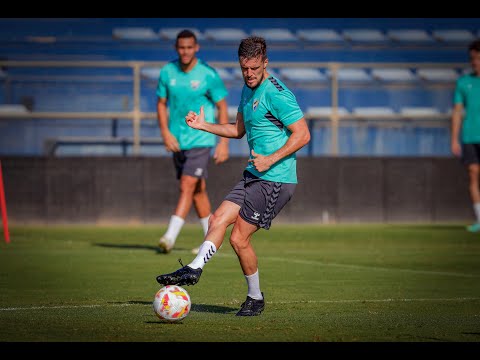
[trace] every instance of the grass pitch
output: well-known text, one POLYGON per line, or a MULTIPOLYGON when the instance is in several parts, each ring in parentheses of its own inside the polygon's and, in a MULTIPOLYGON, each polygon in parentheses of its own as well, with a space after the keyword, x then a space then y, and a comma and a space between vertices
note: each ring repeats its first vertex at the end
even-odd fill
POLYGON ((202 242, 201 226, 186 225, 178 238, 176 248, 168 255, 160 253, 156 244, 165 228, 152 226, 123 227, 67 226, 17 226, 10 229, 11 244, 0 243, 0 341, 5 342, 480 342, 480 235, 467 233, 463 225, 358 225, 342 226, 284 225, 276 224, 269 231, 259 230, 252 239, 258 256, 261 287, 266 299, 266 307, 261 316, 248 318, 234 316, 246 296, 247 286, 237 259, 226 238, 223 246, 206 266, 199 282, 193 286, 185 286, 192 299, 192 312, 180 323, 164 323, 154 315, 152 307, 153 298, 159 287, 155 279, 158 274, 173 271, 180 267, 178 257, 186 265, 194 258, 189 250, 202 242))

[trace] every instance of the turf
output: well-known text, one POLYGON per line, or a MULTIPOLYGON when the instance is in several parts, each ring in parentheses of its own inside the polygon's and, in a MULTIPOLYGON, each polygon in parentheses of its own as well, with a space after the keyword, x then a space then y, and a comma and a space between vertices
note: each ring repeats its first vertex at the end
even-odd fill
POLYGON ((192 298, 192 311, 183 321, 173 324, 160 321, 153 313, 152 304, 154 295, 159 288, 154 278, 159 274, 173 271, 180 266, 178 258, 186 265, 194 258, 189 249, 199 245, 201 238, 201 226, 188 225, 184 227, 174 250, 168 255, 161 253, 155 244, 165 229, 159 226, 100 227, 90 226, 16 226, 10 229, 11 244, 0 243, 0 341, 5 342, 480 342, 480 235, 466 232, 464 225, 352 225, 344 226, 282 225, 276 224, 269 231, 261 230, 254 235, 253 241, 259 260, 259 270, 262 290, 265 294, 266 307, 261 316, 248 318, 234 316, 246 296, 246 283, 235 254, 228 242, 228 232, 224 245, 206 266, 199 282, 186 288, 192 298))

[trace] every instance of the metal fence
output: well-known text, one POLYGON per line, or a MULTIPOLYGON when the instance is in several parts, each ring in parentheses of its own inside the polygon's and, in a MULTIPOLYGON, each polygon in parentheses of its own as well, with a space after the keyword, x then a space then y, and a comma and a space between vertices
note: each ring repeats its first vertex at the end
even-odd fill
MULTIPOLYGON (((122 154, 127 155, 126 147, 131 146, 131 155, 142 155, 142 145, 161 144, 161 137, 158 131, 154 137, 142 135, 141 126, 147 122, 156 127, 155 90, 159 70, 167 62, 131 61, 0 61, 2 90, 0 102, 0 142, 9 143, 27 141, 10 136, 14 130, 6 125, 2 126, 2 122, 48 120, 50 128, 41 140, 47 144, 53 155, 57 146, 64 144, 116 144, 123 148, 122 154), (81 121, 100 122, 106 120, 111 124, 127 120, 130 124, 123 137, 111 133, 78 135, 74 130, 66 135, 55 135, 54 126, 62 121, 81 121), (79 95, 83 96, 79 102, 72 101, 79 95), (37 98, 47 99, 40 103, 37 98), (115 99, 113 105, 109 99, 115 99), (53 140, 48 135, 54 134, 53 140)), ((334 156, 346 154, 340 139, 340 129, 348 127, 353 134, 362 127, 389 128, 419 126, 425 128, 441 128, 444 140, 447 135, 455 79, 467 71, 468 63, 399 63, 279 62, 270 62, 269 66, 297 95, 313 134, 315 129, 328 129, 323 134, 324 153, 334 156), (377 72, 381 69, 398 71, 403 69, 413 76, 394 79, 379 76, 377 72), (355 69, 363 71, 369 79, 355 78, 355 69), (318 78, 309 75, 308 71, 302 73, 301 69, 314 71, 318 78), (353 77, 344 77, 343 69, 349 71, 353 77), (424 76, 422 70, 430 70, 431 77, 424 76), (401 110, 409 107, 414 110, 409 113, 401 110), (356 111, 365 108, 366 112, 356 111)), ((234 122, 236 104, 233 96, 240 93, 243 83, 237 62, 208 62, 212 66, 217 68, 232 94, 229 110, 230 118, 234 122)), ((315 156, 315 143, 319 141, 313 137, 308 149, 304 149, 304 155, 315 156)), ((4 155, 11 155, 3 148, 4 155)), ((353 148, 352 153, 359 152, 353 148)))

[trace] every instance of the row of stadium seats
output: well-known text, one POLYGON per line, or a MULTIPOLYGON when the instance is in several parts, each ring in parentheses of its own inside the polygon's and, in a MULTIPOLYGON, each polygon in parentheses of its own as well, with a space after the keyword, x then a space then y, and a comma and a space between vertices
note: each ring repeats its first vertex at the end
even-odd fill
POLYGON ((236 61, 236 49, 239 39, 252 34, 264 36, 268 40, 270 59, 276 61, 374 62, 461 62, 466 60, 466 47, 469 42, 480 36, 480 20, 475 18, 430 18, 426 21, 420 18, 291 18, 284 19, 270 18, 209 18, 205 19, 159 18, 4 18, 0 20, 0 59, 15 60, 135 60, 168 61, 176 56, 172 43, 178 31, 188 26, 197 33, 201 43, 201 58, 207 61, 236 61))
MULTIPOLYGON (((449 82, 454 83, 459 76, 467 74, 471 72, 471 68, 467 66, 458 68, 434 67, 420 67, 416 68, 398 67, 379 67, 343 67, 338 69, 337 78, 340 81, 367 82, 375 81, 388 82, 400 82, 413 83, 421 81, 434 82, 449 82)), ((268 69, 271 75, 275 76, 281 80, 308 83, 326 82, 330 80, 332 76, 331 70, 326 68, 306 67, 297 67, 293 66, 278 68, 271 66, 268 69)), ((19 75, 23 76, 30 75, 41 76, 39 75, 49 76, 53 79, 56 76, 107 76, 106 70, 101 68, 97 69, 53 69, 34 69, 35 74, 29 74, 27 69, 17 68, 14 73, 12 70, 0 70, 0 80, 4 80, 10 75, 19 75)), ((240 68, 216 67, 217 72, 224 81, 242 80, 242 76, 240 68)), ((160 73, 161 67, 142 67, 141 72, 142 78, 152 81, 157 81, 160 73)), ((109 76, 114 76, 118 79, 122 76, 126 77, 132 74, 131 69, 125 68, 121 74, 119 69, 109 76)))
MULTIPOLYGON (((367 118, 371 117, 376 118, 384 116, 387 117, 394 115, 399 115, 406 118, 439 117, 445 116, 450 114, 450 111, 444 112, 437 108, 424 106, 406 106, 400 107, 397 112, 394 108, 387 106, 371 106, 355 107, 349 110, 345 107, 340 106, 337 110, 340 116, 352 115, 358 117, 363 117, 367 118)), ((323 106, 308 106, 305 110, 305 114, 310 118, 316 119, 327 118, 333 114, 333 107, 323 106)), ((23 104, 0 104, 0 114, 28 114, 29 110, 23 104)), ((235 119, 237 112, 237 106, 228 106, 228 114, 231 119, 235 119)))
MULTIPOLYGON (((458 77, 471 72, 471 68, 443 68, 433 67, 431 68, 419 68, 415 69, 405 68, 374 68, 370 69, 358 68, 341 68, 338 70, 337 77, 339 81, 356 81, 367 82, 377 80, 387 82, 413 82, 418 81, 441 82, 455 82, 458 77)), ((286 67, 281 69, 269 68, 269 73, 282 80, 287 80, 308 83, 328 81, 332 76, 332 72, 328 69, 320 69, 312 67, 286 67)), ((241 69, 237 67, 235 68, 216 68, 221 78, 226 81, 232 81, 236 79, 242 79, 241 69)), ((141 69, 141 73, 144 78, 157 81, 160 73, 160 68, 152 68, 150 67, 141 69)))
MULTIPOLYGON (((27 119, 1 120, 0 125, 0 155, 17 155, 28 156, 51 155, 70 155, 74 156, 89 155, 132 155, 133 135, 133 125, 131 120, 65 119, 27 119)), ((338 138, 339 155, 381 155, 446 156, 450 155, 448 122, 417 122, 405 117, 403 121, 386 122, 382 121, 358 121, 354 127, 350 121, 339 120, 338 138)), ((321 156, 331 154, 332 130, 330 122, 314 121, 311 128, 312 140, 309 145, 300 151, 300 155, 321 156)), ((140 132, 142 145, 141 154, 147 156, 169 156, 164 147, 158 125, 154 119, 142 121, 140 132)), ((245 137, 239 140, 230 141, 231 156, 247 156, 250 151, 245 137)), ((328 109, 315 109, 320 113, 328 114, 328 109)))
MULTIPOLYGON (((288 28, 255 28, 248 32, 241 28, 206 28, 203 32, 196 28, 190 28, 197 36, 200 41, 209 40, 217 42, 236 42, 250 35, 256 35, 264 37, 269 42, 311 42, 323 44, 328 43, 339 43, 352 44, 358 43, 383 44, 389 43, 400 44, 465 44, 480 36, 480 30, 472 31, 468 29, 437 29, 430 31, 422 29, 392 29, 384 31, 374 28, 360 28, 339 30, 323 28, 303 29, 292 30, 288 28)), ((149 27, 119 27, 112 30, 113 38, 121 40, 156 41, 160 39, 167 40, 174 40, 179 31, 184 28, 178 27, 161 28, 158 32, 149 27)))

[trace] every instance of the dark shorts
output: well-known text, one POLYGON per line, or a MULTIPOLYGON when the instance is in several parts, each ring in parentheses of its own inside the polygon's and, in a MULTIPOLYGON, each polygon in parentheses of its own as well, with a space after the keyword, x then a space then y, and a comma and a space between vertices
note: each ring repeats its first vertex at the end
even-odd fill
POLYGON ((199 178, 208 178, 208 166, 210 155, 211 147, 204 147, 202 148, 195 148, 188 150, 182 150, 178 152, 173 153, 173 157, 174 165, 176 170, 177 178, 178 180, 183 175, 188 175, 199 178))
POLYGON ((463 164, 467 165, 474 164, 479 164, 480 162, 480 144, 462 144, 462 155, 461 159, 463 163, 463 164))
POLYGON ((267 230, 271 227, 271 222, 292 197, 296 187, 296 184, 267 181, 259 178, 247 171, 244 171, 242 181, 241 179, 224 199, 237 204, 241 207, 239 214, 246 222, 267 230))

